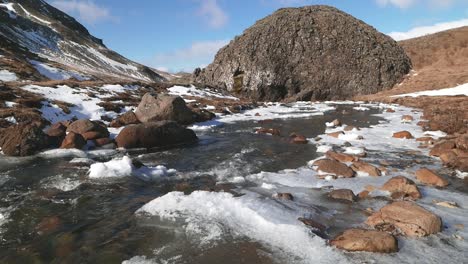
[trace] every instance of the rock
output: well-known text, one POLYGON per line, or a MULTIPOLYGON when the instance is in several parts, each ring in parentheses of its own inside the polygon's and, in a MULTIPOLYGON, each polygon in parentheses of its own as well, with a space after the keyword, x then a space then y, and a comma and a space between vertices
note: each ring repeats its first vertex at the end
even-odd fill
POLYGON ((353 169, 356 173, 361 172, 367 173, 369 175, 374 177, 381 176, 381 171, 376 167, 372 165, 365 162, 359 161, 353 162, 351 169, 353 169))
POLYGON ((401 176, 397 176, 392 178, 383 185, 380 189, 386 191, 391 192, 392 198, 397 199, 409 199, 413 200, 420 199, 422 196, 416 184, 411 180, 405 177, 401 176))
POLYGON ((411 133, 407 131, 399 131, 401 132, 397 132, 393 134, 394 139, 395 138, 406 139, 412 139, 413 137, 411 133))
POLYGON ((368 197, 370 193, 369 191, 365 190, 361 191, 358 195, 359 200, 360 199, 364 199, 368 197))
POLYGON ((359 130, 357 131, 361 130, 360 129, 354 126, 349 126, 349 125, 345 127, 344 130, 345 131, 359 130))
POLYGON ((434 139, 431 137, 427 136, 425 137, 421 137, 416 139, 416 141, 421 142, 434 142, 434 139))
POLYGON ((197 137, 193 131, 185 128, 172 121, 161 121, 157 122, 151 122, 140 124, 127 126, 122 130, 115 140, 118 147, 130 149, 131 148, 147 148, 171 146, 177 144, 193 142, 197 140, 197 137))
POLYGON ((341 121, 337 119, 333 120, 332 122, 330 122, 333 127, 336 127, 341 126, 341 121))
POLYGON ((305 225, 311 228, 313 233, 324 239, 328 239, 328 236, 326 232, 327 228, 326 226, 312 219, 308 218, 301 218, 303 217, 297 219, 302 222, 305 225))
POLYGON ((456 147, 455 142, 454 140, 444 140, 446 141, 442 141, 434 145, 429 154, 429 155, 434 156, 439 156, 446 151, 454 149, 456 147))
POLYGON ((419 169, 421 170, 416 171, 416 176, 417 180, 424 184, 434 186, 441 187, 445 187, 449 184, 448 181, 443 178, 432 171, 426 168, 419 169))
POLYGON ((468 133, 465 133, 465 134, 458 136, 456 140, 455 141, 456 147, 461 150, 468 151, 468 133))
POLYGON ((335 247, 349 251, 363 251, 370 252, 387 253, 398 252, 398 242, 396 238, 392 235, 385 232, 372 230, 356 229, 355 228, 347 230, 330 241, 330 244, 335 247))
POLYGON ((405 123, 409 123, 413 121, 414 120, 413 116, 409 115, 403 115, 401 119, 402 122, 405 123))
POLYGON ((457 156, 454 151, 450 150, 449 151, 443 152, 443 153, 439 155, 440 160, 446 165, 453 166, 457 161, 457 156))
POLYGON ((455 208, 459 208, 458 204, 456 202, 446 201, 439 201, 433 200, 433 203, 439 206, 445 207, 453 209, 455 208))
POLYGON ((286 98, 292 101, 302 101, 336 99, 346 99, 362 94, 372 94, 393 86, 401 81, 411 68, 410 60, 401 47, 391 38, 378 32, 372 27, 335 8, 327 6, 307 6, 299 8, 283 8, 258 22, 218 52, 213 63, 204 69, 194 72, 195 82, 201 83, 244 95, 259 101, 279 101, 286 98))
POLYGON ((47 217, 42 219, 41 221, 36 227, 37 232, 41 235, 48 234, 57 230, 61 224, 61 222, 60 218, 56 216, 51 216, 53 217, 47 217))
POLYGON ((288 200, 293 201, 294 199, 293 195, 289 193, 277 193, 273 196, 276 198, 284 200, 288 200))
POLYGON ((308 144, 308 140, 305 136, 301 135, 293 134, 295 135, 291 137, 290 142, 294 144, 308 144))
POLYGON ((330 151, 326 152, 326 157, 343 163, 356 161, 359 159, 356 157, 348 154, 333 152, 334 151, 330 151))
POLYGON ((153 95, 147 92, 143 97, 138 107, 135 112, 135 114, 139 121, 143 123, 150 122, 160 121, 165 120, 170 120, 185 125, 195 123, 197 115, 188 108, 185 102, 181 97, 177 96, 163 94, 153 95))
POLYGON ((259 128, 261 129, 257 129, 256 132, 258 134, 269 134, 275 136, 280 136, 281 134, 280 130, 278 129, 272 128, 266 129, 268 128, 259 128))
POLYGON ((442 224, 441 220, 438 216, 416 204, 412 202, 404 201, 399 201, 385 206, 366 220, 366 224, 380 230, 391 230, 393 229, 406 236, 415 237, 419 237, 426 236, 440 232, 442 228, 442 224))
POLYGON ((391 108, 387 108, 389 109, 386 109, 386 112, 390 113, 394 113, 395 111, 395 110, 391 108))
POLYGON ((130 125, 132 124, 136 124, 140 123, 140 122, 133 111, 129 111, 121 115, 111 122, 109 126, 111 127, 118 128, 124 126, 130 125))
POLYGON ((48 136, 42 131, 42 129, 33 124, 29 123, 20 123, 0 130, 0 146, 4 154, 8 156, 27 156, 32 155, 40 151, 45 149, 50 146, 50 140, 48 136))
POLYGON ((338 200, 343 200, 353 202, 357 200, 357 198, 353 192, 352 190, 346 189, 336 189, 338 190, 334 190, 328 193, 328 197, 338 200))
POLYGON ((63 123, 59 122, 50 126, 45 132, 48 136, 53 137, 63 138, 65 136, 67 128, 63 123))
POLYGON ((334 160, 324 159, 314 161, 313 166, 317 166, 317 170, 323 172, 345 177, 345 178, 349 178, 354 177, 354 171, 350 168, 344 164, 334 160))
POLYGON ((113 140, 109 138, 98 138, 93 141, 97 147, 102 147, 113 143, 113 140))
POLYGON ((62 143, 60 147, 62 149, 81 149, 86 145, 87 141, 79 134, 73 132, 69 132, 66 136, 62 143))
POLYGON ((81 119, 71 123, 68 127, 67 130, 68 133, 71 132, 78 134, 79 134, 86 140, 92 140, 94 139, 108 137, 110 134, 105 124, 101 122, 97 121, 92 121, 85 119, 81 119))
POLYGON ((338 132, 327 133, 327 135, 332 137, 337 138, 340 136, 338 135, 342 135, 345 133, 341 131, 336 131, 338 132))
POLYGON ((215 118, 216 116, 215 114, 207 110, 203 109, 196 109, 198 110, 193 110, 195 115, 195 122, 204 122, 209 121, 215 118))

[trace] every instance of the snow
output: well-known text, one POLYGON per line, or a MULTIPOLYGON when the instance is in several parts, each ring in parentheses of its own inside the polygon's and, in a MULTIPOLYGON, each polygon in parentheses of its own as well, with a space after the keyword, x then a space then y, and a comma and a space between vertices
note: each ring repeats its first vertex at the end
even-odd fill
POLYGON ((77 73, 60 69, 56 68, 53 67, 35 60, 30 60, 30 63, 38 70, 40 74, 52 80, 67 80, 71 78, 74 78, 80 81, 88 80, 91 78, 83 76, 77 73))
POLYGON ((5 120, 11 123, 16 124, 18 123, 14 116, 12 116, 4 118, 5 120))
POLYGON ((116 117, 118 113, 107 111, 102 107, 98 105, 102 101, 101 99, 115 95, 119 91, 127 89, 135 89, 131 86, 124 86, 106 85, 102 87, 94 87, 94 89, 84 88, 72 88, 66 85, 60 85, 56 87, 50 87, 34 85, 28 85, 21 88, 27 91, 43 95, 46 98, 51 101, 57 100, 72 104, 75 106, 70 107, 71 114, 65 114, 59 106, 50 102, 44 103, 41 111, 46 119, 53 123, 64 120, 68 120, 74 117, 95 120, 101 120, 101 116, 107 115, 112 118, 116 117), (93 91, 95 96, 89 96, 93 91))
POLYGON ((220 193, 201 191, 196 191, 186 196, 181 192, 171 192, 148 203, 137 211, 136 215, 152 215, 157 216, 164 220, 175 222, 180 219, 184 220, 183 232, 190 234, 192 229, 202 230, 200 240, 205 243, 218 240, 225 233, 225 228, 229 228, 234 236, 247 237, 269 246, 273 249, 280 250, 284 255, 305 260, 312 260, 322 263, 338 263, 344 259, 336 250, 326 245, 326 241, 316 236, 311 235, 308 228, 303 225, 297 218, 303 216, 292 210, 286 210, 282 205, 277 203, 272 199, 258 199, 257 195, 249 193, 237 198, 229 193, 220 193))
POLYGON ((164 166, 158 165, 160 166, 150 167, 143 166, 140 168, 135 168, 132 163, 132 160, 127 156, 120 158, 115 158, 107 162, 99 163, 95 163, 91 165, 88 174, 90 178, 115 178, 122 177, 135 176, 143 180, 148 181, 153 181, 161 179, 165 177, 176 175, 176 171, 172 169, 168 169, 164 166))
POLYGON ((326 145, 321 145, 317 147, 317 152, 321 153, 325 153, 332 150, 333 148, 332 146, 326 145))
POLYGON ((191 85, 190 87, 178 86, 174 86, 170 88, 168 88, 169 94, 181 96, 206 97, 212 97, 225 99, 236 100, 240 100, 236 97, 230 96, 215 92, 208 88, 200 89, 196 88, 195 86, 191 85))
POLYGON ((2 7, 6 8, 10 17, 11 18, 15 19, 16 17, 17 12, 16 11, 13 6, 15 4, 13 3, 0 3, 0 7, 2 7))
POLYGON ((450 96, 463 95, 468 96, 468 83, 451 88, 448 88, 436 90, 421 91, 419 92, 404 94, 392 96, 393 97, 409 97, 430 96, 450 96))
POLYGON ((25 9, 22 5, 18 3, 18 6, 21 7, 21 8, 25 13, 28 17, 33 18, 35 20, 47 25, 49 25, 52 23, 50 22, 33 15, 25 9))
POLYGON ((18 78, 17 78, 16 74, 7 70, 0 70, 0 81, 9 82, 13 81, 17 81, 18 78))
POLYGON ((18 103, 7 101, 4 102, 6 107, 9 108, 15 107, 14 106, 18 103))

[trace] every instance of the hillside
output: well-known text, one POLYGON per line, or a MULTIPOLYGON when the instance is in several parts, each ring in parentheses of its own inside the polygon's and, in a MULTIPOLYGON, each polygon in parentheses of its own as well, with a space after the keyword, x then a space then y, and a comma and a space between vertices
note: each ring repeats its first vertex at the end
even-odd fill
MULTIPOLYGON (((80 80, 119 80, 152 82, 166 80, 161 75, 147 67, 132 61, 109 49, 104 45, 103 41, 91 35, 86 28, 71 17, 42 0, 7 0, 0 4, 0 66, 5 74, 17 74, 16 79, 23 80, 61 80, 73 78, 80 80)), ((11 80, 11 78, 2 78, 6 80, 11 80)))

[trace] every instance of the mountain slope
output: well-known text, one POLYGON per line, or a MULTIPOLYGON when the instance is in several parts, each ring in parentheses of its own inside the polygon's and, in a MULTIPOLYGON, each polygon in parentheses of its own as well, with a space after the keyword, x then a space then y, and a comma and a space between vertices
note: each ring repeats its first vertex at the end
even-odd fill
POLYGON ((71 17, 42 0, 4 0, 0 4, 0 50, 2 66, 13 68, 26 69, 27 73, 19 71, 19 76, 28 75, 29 79, 37 80, 42 78, 57 79, 71 77, 86 79, 108 80, 112 79, 150 82, 166 80, 162 76, 147 67, 129 60, 106 47, 101 40, 91 35, 86 28, 71 17), (12 64, 10 60, 17 62, 12 64))

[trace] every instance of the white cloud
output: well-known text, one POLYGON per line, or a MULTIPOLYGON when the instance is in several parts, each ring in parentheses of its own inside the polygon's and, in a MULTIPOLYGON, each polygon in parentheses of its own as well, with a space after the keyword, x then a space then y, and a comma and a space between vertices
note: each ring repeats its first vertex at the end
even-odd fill
POLYGON ((214 41, 206 41, 196 42, 192 43, 190 47, 175 50, 171 52, 165 53, 161 53, 157 54, 151 62, 151 65, 155 65, 157 68, 164 68, 173 72, 181 70, 191 72, 194 68, 198 67, 202 67, 212 62, 212 61, 218 50, 230 42, 227 40, 216 40, 214 41))
POLYGON ((408 8, 415 4, 418 1, 416 0, 377 0, 377 3, 382 6, 393 5, 403 9, 408 8))
POLYGON ((109 9, 101 6, 96 5, 92 0, 54 0, 50 2, 50 4, 63 11, 70 14, 77 15, 80 20, 90 24, 94 24, 101 21, 112 20, 114 19, 110 13, 109 9))
POLYGON ((394 39, 398 41, 400 40, 404 40, 418 37, 439 32, 442 31, 461 27, 466 26, 468 26, 468 19, 462 19, 462 20, 440 23, 434 24, 436 25, 428 26, 416 27, 406 32, 392 32, 387 35, 391 36, 394 39))
POLYGON ((220 7, 218 1, 216 0, 199 0, 200 6, 198 10, 197 9, 197 14, 203 17, 212 28, 220 28, 224 26, 227 22, 229 18, 225 11, 220 7))

